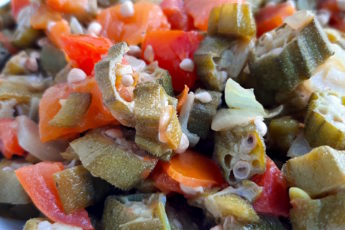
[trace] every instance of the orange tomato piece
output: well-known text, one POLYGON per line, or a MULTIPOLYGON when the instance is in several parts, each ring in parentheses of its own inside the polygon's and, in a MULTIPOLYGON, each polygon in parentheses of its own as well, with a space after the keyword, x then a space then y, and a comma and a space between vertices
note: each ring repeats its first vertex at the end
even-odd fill
POLYGON ((211 11, 213 8, 221 5, 226 3, 230 3, 245 2, 245 0, 185 0, 184 3, 185 3, 185 7, 187 14, 191 16, 193 18, 194 22, 194 26, 199 29, 205 31, 207 31, 209 15, 211 11))
POLYGON ((151 31, 160 30, 169 30, 170 26, 165 15, 159 6, 150 2, 141 1, 134 4, 134 15, 129 17, 123 17, 120 11, 121 5, 122 4, 118 4, 112 7, 102 10, 98 16, 98 20, 102 26, 102 30, 101 34, 106 37, 110 39, 114 42, 126 41, 129 45, 136 45, 141 43, 144 39, 146 33, 151 31))
POLYGON ((42 4, 37 8, 31 18, 31 22, 30 20, 31 26, 35 29, 46 29, 49 22, 56 21, 60 21, 62 18, 61 14, 48 8, 44 5, 42 4))
POLYGON ((35 205, 40 211, 50 219, 56 222, 59 222, 83 228, 85 230, 89 230, 93 229, 90 219, 85 209, 79 210, 74 212, 70 214, 65 214, 60 200, 58 194, 56 186, 53 178, 53 174, 62 171, 65 167, 59 162, 42 162, 34 165, 26 166, 20 168, 15 171, 17 177, 20 183, 35 205))
POLYGON ((87 14, 88 0, 46 0, 45 2, 49 8, 50 8, 55 11, 68 14, 72 14, 80 16, 87 14))
POLYGON ((61 41, 61 47, 68 57, 69 60, 73 66, 82 69, 88 76, 93 72, 94 66, 97 62, 101 60, 102 56, 107 53, 109 49, 112 45, 112 43, 109 39, 102 37, 94 37, 90 35, 64 35, 60 37, 61 41))
POLYGON ((101 93, 94 78, 90 78, 86 80, 78 83, 71 84, 63 83, 51 87, 46 90, 40 102, 39 109, 39 128, 41 141, 44 142, 61 138, 70 137, 90 129, 95 128, 109 124, 117 124, 115 119, 103 104, 101 93), (71 92, 87 92, 92 94, 91 103, 87 112, 77 126, 70 128, 51 126, 49 122, 57 113, 61 107, 59 103, 59 99, 66 99, 71 92))
POLYGON ((220 170, 216 164, 210 159, 198 153, 194 152, 190 150, 188 150, 181 154, 177 154, 168 162, 163 164, 163 168, 166 173, 174 180, 186 186, 193 187, 199 187, 197 186, 206 187, 221 186, 225 184, 223 177, 220 170))
POLYGON ((173 192, 180 193, 178 194, 183 194, 183 191, 182 191, 178 182, 174 180, 164 171, 163 166, 164 163, 160 162, 159 161, 157 165, 151 174, 150 178, 154 181, 154 186, 164 193, 167 194, 173 192))
POLYGON ((55 22, 55 24, 49 28, 46 29, 46 33, 48 37, 56 46, 61 48, 63 44, 62 43, 62 36, 64 35, 68 35, 71 33, 69 24, 66 20, 62 19, 62 20, 55 22))
POLYGON ((1 141, 0 149, 3 155, 8 159, 12 158, 13 155, 16 155, 23 156, 25 152, 24 151, 20 146, 18 142, 17 133, 17 125, 18 125, 15 119, 0 119, 0 143, 1 141))
POLYGON ((284 2, 286 3, 279 3, 281 4, 267 6, 261 9, 257 14, 255 18, 256 19, 257 29, 257 35, 258 37, 262 35, 264 33, 272 30, 282 25, 284 21, 285 18, 295 13, 296 9, 295 9, 294 5, 289 2, 284 2))
POLYGON ((184 1, 182 0, 163 0, 161 4, 160 5, 164 13, 167 17, 169 22, 171 25, 171 29, 176 30, 182 30, 186 31, 190 30, 194 28, 193 25, 192 19, 187 14, 184 7, 184 1))

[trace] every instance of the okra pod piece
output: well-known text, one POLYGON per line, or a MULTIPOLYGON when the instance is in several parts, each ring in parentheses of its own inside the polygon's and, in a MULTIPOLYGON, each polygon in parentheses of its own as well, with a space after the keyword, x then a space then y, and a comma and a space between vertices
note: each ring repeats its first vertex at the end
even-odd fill
POLYGON ((13 56, 8 60, 3 69, 2 72, 5 75, 17 75, 28 74, 29 72, 25 66, 25 63, 29 56, 25 51, 22 51, 17 54, 13 56))
POLYGON ((305 120, 305 136, 311 146, 314 147, 323 145, 327 145, 337 149, 345 150, 345 122, 343 119, 343 112, 342 112, 345 108, 343 101, 345 100, 345 97, 336 93, 325 91, 327 92, 316 92, 312 94, 309 104, 308 109, 305 120))
POLYGON ((165 91, 168 95, 173 97, 175 95, 174 94, 171 77, 168 71, 164 69, 160 68, 156 62, 154 62, 149 65, 147 65, 143 72, 138 74, 144 74, 149 76, 144 76, 144 77, 146 81, 150 81, 150 80, 158 83, 163 87, 165 91))
POLYGON ((286 163, 283 167, 283 172, 288 183, 291 186, 299 187, 305 191, 312 197, 320 196, 326 194, 336 191, 342 187, 345 182, 345 151, 339 151, 327 146, 322 146, 316 148, 304 155, 290 159, 286 163))
POLYGON ((49 122, 49 124, 54 126, 61 127, 73 127, 79 124, 83 117, 86 113, 91 103, 92 95, 89 93, 71 93, 68 97, 63 103, 62 106, 58 112, 49 122))
POLYGON ((220 92, 204 90, 202 89, 197 89, 195 92, 195 98, 192 109, 191 109, 188 121, 188 125, 187 127, 189 131, 197 135, 202 139, 206 139, 210 128, 213 117, 216 113, 217 109, 221 102, 221 94, 220 92))
MULTIPOLYGON (((163 87, 157 83, 151 82, 146 82, 144 83, 139 83, 134 91, 134 100, 135 104, 134 111, 134 115, 136 122, 135 126, 136 132, 136 136, 147 139, 160 144, 163 149, 170 149, 175 150, 179 145, 181 139, 182 133, 181 127, 178 120, 175 108, 169 104, 168 99, 169 95, 167 95, 163 87)), ((152 146, 139 145, 140 147, 147 151, 152 151, 152 146)), ((161 158, 162 155, 156 151, 150 153, 161 158)))
POLYGON ((114 140, 102 134, 101 130, 96 130, 89 133, 82 137, 77 139, 70 143, 71 148, 74 150, 79 157, 83 165, 93 176, 98 177, 123 190, 128 190, 132 188, 142 180, 146 178, 155 166, 157 162, 157 159, 152 158, 145 152, 139 149, 133 141, 130 141, 120 137, 114 140))
POLYGON ((15 205, 28 204, 31 202, 30 198, 29 198, 19 182, 16 176, 14 171, 18 168, 22 166, 28 165, 28 163, 19 162, 4 160, 3 159, 0 163, 0 180, 2 184, 4 185, 0 187, 0 203, 11 204, 15 205))
POLYGON ((126 126, 133 127, 135 126, 134 111, 134 101, 129 102, 122 98, 116 87, 116 79, 120 76, 116 76, 117 64, 121 63, 124 55, 129 49, 126 43, 122 42, 118 43, 109 49, 108 55, 95 65, 95 77, 102 94, 104 104, 107 106, 115 118, 122 124, 126 126))
POLYGON ((42 47, 42 49, 40 53, 40 64, 43 70, 48 74, 52 76, 54 76, 61 70, 65 67, 67 63, 66 60, 64 53, 59 49, 53 45, 48 43, 42 47))
POLYGON ((286 227, 280 221, 278 217, 268 216, 259 216, 260 218, 259 222, 257 223, 246 224, 235 221, 225 221, 222 225, 223 229, 227 229, 246 230, 286 230, 286 227))
POLYGON ((247 179, 256 174, 260 174, 264 172, 266 163, 265 154, 265 144, 263 138, 259 134, 254 124, 251 123, 244 126, 238 126, 230 130, 224 131, 216 132, 215 137, 215 146, 213 156, 216 161, 222 170, 224 178, 231 184, 242 180, 247 179))
POLYGON ((15 98, 18 104, 23 103, 30 103, 31 98, 34 97, 40 97, 41 93, 36 90, 31 89, 29 86, 25 85, 25 83, 22 84, 9 81, 5 80, 6 79, 1 79, 0 82, 0 100, 9 100, 15 98))
POLYGON ((212 35, 219 35, 231 37, 238 37, 247 39, 256 35, 256 26, 254 17, 251 10, 251 5, 244 3, 229 3, 216 7, 214 7, 211 12, 208 27, 208 33, 212 35))
POLYGON ((292 227, 297 230, 312 229, 318 230, 327 229, 331 227, 333 229, 345 229, 345 192, 342 190, 334 194, 329 195, 320 199, 300 198, 291 198, 292 209, 290 209, 290 216, 292 227))
POLYGON ((196 65, 197 74, 200 79, 207 88, 208 89, 219 91, 223 91, 224 89, 226 80, 230 77, 233 78, 237 78, 247 61, 249 53, 249 51, 253 45, 253 41, 249 40, 238 39, 234 39, 230 40, 222 37, 216 36, 207 36, 201 43, 198 49, 194 55, 194 61, 196 65))
POLYGON ((261 37, 257 43, 254 51, 250 53, 249 60, 249 68, 251 75, 248 81, 254 81, 257 94, 261 102, 266 101, 272 103, 276 93, 287 93, 294 89, 302 81, 310 78, 313 72, 318 66, 322 64, 334 53, 331 47, 328 39, 317 19, 309 12, 301 11, 285 19, 286 23, 274 30, 261 37))
POLYGON ((137 194, 133 195, 130 195, 126 197, 110 196, 106 199, 103 215, 102 221, 104 230, 112 229, 131 230, 139 229, 148 230, 154 229, 161 230, 161 229, 166 230, 170 229, 170 224, 167 218, 165 210, 165 196, 161 194, 137 194))
POLYGON ((280 118, 274 119, 270 122, 268 130, 268 138, 270 147, 272 148, 283 152, 286 153, 299 133, 300 129, 300 125, 299 122, 294 119, 290 117, 284 117, 280 118))
POLYGON ((71 168, 64 170, 53 175, 56 186, 63 208, 66 213, 71 213, 76 210, 85 208, 95 203, 104 197, 110 189, 110 185, 103 181, 98 178, 94 178, 83 166, 76 166, 71 168))

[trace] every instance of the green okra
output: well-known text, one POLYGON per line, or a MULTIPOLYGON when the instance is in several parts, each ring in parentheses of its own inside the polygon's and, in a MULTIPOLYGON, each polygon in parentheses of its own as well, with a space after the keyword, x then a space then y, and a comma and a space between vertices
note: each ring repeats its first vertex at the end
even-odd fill
POLYGON ((61 127, 73 127, 79 124, 83 117, 87 112, 90 105, 91 104, 92 96, 90 93, 71 93, 66 100, 65 100, 57 114, 49 121, 49 124, 54 126, 61 127))
POLYGON ((114 142, 111 138, 104 136, 100 130, 95 130, 94 132, 90 132, 84 136, 75 140, 69 144, 70 146, 79 157, 82 164, 93 176, 98 177, 123 190, 128 190, 132 188, 142 180, 146 178, 156 165, 157 159, 152 158, 143 151, 139 149, 133 141, 126 140, 125 138, 117 138, 114 142))
POLYGON ((66 66, 67 62, 64 53, 59 49, 53 45, 48 43, 42 47, 42 49, 40 53, 40 64, 43 70, 48 74, 54 76, 61 70, 66 66))

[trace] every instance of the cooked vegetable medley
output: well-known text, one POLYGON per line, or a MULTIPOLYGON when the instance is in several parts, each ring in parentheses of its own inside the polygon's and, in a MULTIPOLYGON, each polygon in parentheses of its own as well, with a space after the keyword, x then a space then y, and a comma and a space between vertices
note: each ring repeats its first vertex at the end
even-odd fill
POLYGON ((271 229, 322 230, 345 229, 345 4, 342 0, 65 0, 1 0, 0 5, 0 183, 0 230, 14 230, 13 226, 2 225, 2 218, 19 223, 24 230, 188 230, 200 229, 221 230, 271 229))

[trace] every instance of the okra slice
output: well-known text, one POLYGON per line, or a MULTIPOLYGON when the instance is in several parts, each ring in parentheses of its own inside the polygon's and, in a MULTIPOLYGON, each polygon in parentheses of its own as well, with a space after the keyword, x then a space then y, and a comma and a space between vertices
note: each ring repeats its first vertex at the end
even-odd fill
POLYGON ((109 49, 108 55, 95 65, 95 77, 102 94, 104 104, 107 106, 115 118, 122 124, 126 126, 133 127, 135 126, 135 122, 133 110, 134 110, 134 101, 129 102, 122 98, 115 85, 116 81, 119 76, 116 76, 117 65, 121 63, 123 59, 124 55, 129 49, 126 43, 122 42, 118 43, 109 49))
POLYGON ((205 86, 209 89, 219 91, 223 91, 224 89, 226 80, 230 77, 233 78, 237 78, 247 61, 249 53, 249 51, 253 46, 253 41, 249 40, 237 39, 227 39, 222 37, 216 36, 207 36, 201 43, 194 55, 194 61, 196 65, 197 74, 200 79, 205 86))
POLYGON ((160 229, 166 230, 170 229, 170 224, 167 218, 165 210, 165 196, 162 194, 136 194, 134 195, 130 195, 126 197, 113 196, 109 196, 106 200, 103 215, 102 221, 103 225, 103 229, 107 230, 110 229, 132 230, 138 229, 149 230, 153 229, 162 230, 160 229))
POLYGON ((290 186, 295 186, 304 190, 312 197, 323 195, 337 190, 342 187, 345 182, 345 151, 339 151, 327 146, 321 146, 314 149, 305 155, 293 158, 286 162, 286 163, 283 167, 283 172, 290 186))
POLYGON ((92 95, 89 93, 71 93, 65 101, 64 100, 62 106, 58 112, 49 122, 49 124, 54 126, 61 127, 73 127, 79 124, 83 117, 86 113, 91 103, 92 95))
POLYGON ((95 203, 104 197, 111 187, 106 183, 98 178, 94 178, 83 166, 76 166, 71 168, 66 169, 53 175, 56 186, 63 208, 66 213, 71 213, 76 210, 85 208, 95 203))
POLYGON ((25 51, 22 51, 17 54, 11 57, 6 63, 2 71, 3 74, 6 75, 18 75, 27 74, 30 72, 26 69, 25 64, 26 60, 30 57, 29 56, 25 51))
POLYGON ((310 99, 308 109, 305 120, 305 136, 309 143, 313 147, 324 145, 328 145, 334 148, 344 150, 345 148, 345 121, 343 119, 345 112, 345 96, 340 95, 336 93, 325 91, 327 92, 319 92, 313 93, 310 99))
POLYGON ((0 188, 0 203, 19 205, 27 204, 31 203, 31 201, 22 187, 17 178, 14 171, 20 167, 28 165, 28 163, 12 161, 4 160, 3 159, 0 163, 0 180, 3 184, 0 188))
POLYGON ((247 179, 256 174, 260 174, 264 172, 266 163, 265 154, 265 144, 263 138, 259 134, 254 124, 251 123, 243 126, 238 126, 230 130, 224 131, 216 132, 215 137, 215 146, 213 154, 214 158, 221 168, 225 179, 231 184, 247 179))
POLYGON ((286 23, 274 30, 261 37, 257 43, 254 51, 250 53, 249 60, 249 68, 251 75, 249 81, 255 81, 255 90, 261 102, 268 101, 270 97, 272 102, 277 92, 283 92, 287 93, 294 89, 298 84, 304 80, 309 79, 316 68, 327 60, 334 53, 327 37, 315 16, 309 12, 301 11, 286 19, 286 23))
POLYGON ((158 160, 151 157, 143 151, 139 149, 137 145, 132 141, 126 140, 125 138, 119 137, 114 140, 102 134, 103 131, 97 130, 96 131, 90 132, 84 136, 73 141, 69 144, 79 157, 83 165, 93 176, 98 177, 123 190, 129 190, 142 180, 146 178, 155 166, 158 160))
POLYGON ((40 53, 40 63, 43 70, 48 74, 52 76, 54 76, 61 70, 65 67, 67 63, 66 60, 64 53, 59 49, 53 45, 48 43, 42 47, 42 49, 40 53))
POLYGON ((35 97, 39 97, 40 99, 41 93, 36 90, 33 89, 26 85, 25 86, 25 82, 22 83, 24 84, 12 82, 5 79, 1 79, 0 82, 0 100, 5 100, 16 99, 16 100, 18 104, 23 103, 30 103, 31 98, 35 97))
POLYGON ((221 98, 222 94, 220 92, 204 90, 205 89, 197 89, 195 92, 195 97, 193 105, 189 116, 187 129, 191 132, 197 135, 202 139, 206 139, 210 128, 213 117, 216 113, 217 109, 221 102, 221 98))
POLYGON ((61 223, 57 222, 53 223, 50 223, 47 219, 41 218, 34 218, 27 220, 24 227, 23 226, 23 230, 39 230, 43 228, 42 226, 44 226, 44 229, 48 229, 65 230, 82 230, 82 228, 76 226, 68 225, 61 223), (42 223, 43 221, 44 223, 44 224, 42 223))
POLYGON ((244 3, 228 3, 217 7, 214 7, 211 12, 209 21, 208 26, 208 33, 212 35, 219 35, 231 37, 239 37, 247 39, 256 35, 256 26, 254 17, 251 10, 251 5, 244 3))
MULTIPOLYGON (((292 227, 297 230, 310 229, 320 230, 329 228, 336 229, 345 229, 345 193, 342 189, 341 191, 319 199, 311 199, 307 197, 302 197, 294 198, 290 196, 292 207, 290 210, 290 216, 292 227)), ((291 189, 297 189, 295 188, 290 188, 290 195, 291 193, 291 189)))
POLYGON ((150 142, 146 146, 143 141, 136 142, 141 148, 160 158, 167 153, 163 152, 157 151, 152 151, 152 144, 157 143, 163 147, 159 149, 170 149, 174 150, 178 148, 181 139, 182 133, 181 127, 178 120, 176 111, 174 107, 170 105, 168 99, 170 96, 166 93, 164 89, 160 84, 152 82, 147 82, 143 83, 139 83, 134 91, 134 100, 135 104, 134 111, 134 115, 136 122, 135 126, 136 134, 139 138, 143 138, 150 142))
POLYGON ((283 152, 286 153, 299 133, 300 131, 300 127, 301 127, 298 121, 290 117, 283 117, 281 118, 274 119, 270 122, 268 130, 268 136, 269 144, 272 149, 275 149, 283 152))
POLYGON ((227 229, 246 230, 286 230, 286 228, 279 219, 278 217, 271 216, 267 216, 259 215, 260 219, 258 223, 253 223, 249 224, 241 223, 237 221, 224 221, 223 226, 222 224, 223 229, 227 229))

